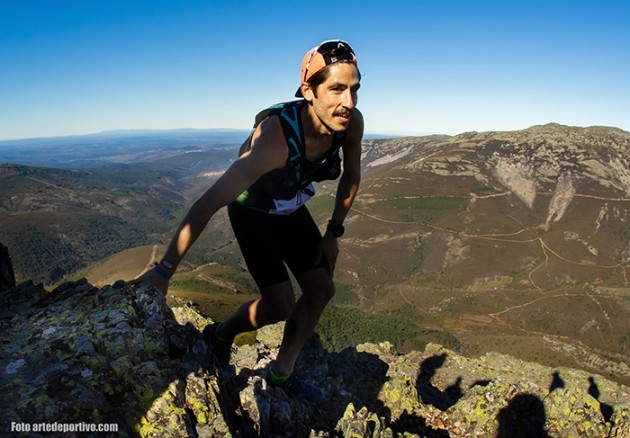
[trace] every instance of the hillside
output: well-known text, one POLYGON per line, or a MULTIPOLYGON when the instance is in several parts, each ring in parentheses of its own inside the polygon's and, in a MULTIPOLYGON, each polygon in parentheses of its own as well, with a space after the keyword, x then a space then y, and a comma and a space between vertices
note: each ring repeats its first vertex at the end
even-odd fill
MULTIPOLYGON (((627 269, 630 263, 629 201, 630 197, 630 133, 607 127, 578 128, 552 124, 511 132, 466 133, 456 136, 435 136, 364 141, 362 188, 349 216, 336 276, 338 293, 319 329, 324 345, 335 352, 368 340, 394 342, 399 351, 421 350, 431 341, 472 357, 495 351, 551 366, 565 366, 597 373, 630 385, 630 294, 627 269), (363 331, 352 330, 358 322, 363 331)), ((247 276, 223 211, 212 222, 175 277, 177 296, 194 298, 208 314, 218 319, 256 290, 239 279, 247 276), (217 287, 215 262, 230 273, 221 275, 223 287, 217 287)), ((164 242, 190 202, 206 188, 213 178, 194 166, 194 155, 189 176, 182 172, 170 177, 182 199, 170 192, 138 217, 138 223, 123 217, 126 222, 141 227, 142 244, 156 245, 164 242)), ((334 182, 319 185, 320 195, 308 204, 321 225, 327 220, 332 209, 334 182)), ((147 187, 140 182, 123 186, 140 194, 132 199, 140 204, 147 187)), ((164 190, 156 173, 144 183, 154 190, 164 190)), ((23 246, 40 228, 21 232, 23 246)), ((98 228, 116 237, 116 226, 98 224, 98 228)), ((124 266, 146 266, 147 256, 124 266)), ((157 165, 177 166, 177 158, 157 165)), ((40 203, 61 192, 50 191, 40 203)), ((45 189, 45 185, 33 187, 29 194, 45 189)), ((0 239, 13 251, 5 233, 0 239)), ((53 232, 55 239, 73 234, 53 232)), ((0 220, 9 220, 14 213, 0 215, 0 220)), ((53 258, 39 257, 46 264, 53 258)), ((50 252, 58 242, 51 241, 50 252)), ((133 230, 125 225, 117 229, 133 230)))
MULTIPOLYGON (((400 354, 388 343, 368 343, 333 352, 326 350, 317 336, 311 336, 297 362, 299 373, 324 388, 327 402, 317 406, 287 396, 282 389, 269 386, 262 376, 277 352, 283 327, 280 323, 239 338, 229 366, 218 368, 208 355, 208 347, 200 332, 212 321, 187 302, 169 308, 163 295, 149 287, 134 290, 119 283, 99 289, 83 281, 63 284, 50 293, 28 281, 0 294, 0 370, 0 430, 3 436, 17 437, 19 431, 38 432, 41 423, 106 427, 98 436, 115 437, 228 437, 314 437, 352 436, 389 437, 469 437, 473 436, 522 437, 562 437, 627 436, 630 431, 630 388, 607 380, 601 375, 560 367, 551 368, 494 353, 477 358, 466 357, 432 343, 423 350, 400 354)), ((67 436, 59 432, 47 436, 67 436)))
POLYGON ((453 137, 424 137, 365 142, 364 149, 364 176, 361 191, 349 219, 336 281, 352 286, 355 305, 369 311, 403 316, 421 326, 451 331, 460 340, 460 350, 472 355, 494 350, 549 364, 562 364, 600 370, 627 382, 630 378, 630 327, 627 317, 630 307, 630 228, 630 134, 613 128, 575 128, 551 124, 514 132, 467 133, 453 137))
POLYGON ((159 235, 175 226, 186 205, 216 178, 218 170, 226 167, 234 158, 236 145, 248 134, 244 131, 222 130, 176 130, 172 131, 123 131, 82 136, 8 141, 0 142, 0 160, 13 160, 22 164, 0 164, 0 240, 8 245, 16 261, 18 279, 36 278, 47 283, 53 283, 92 263, 119 251, 159 239, 159 235), (54 250, 63 254, 62 260, 40 260, 42 255, 54 250), (44 164, 48 167, 35 167, 24 163, 44 164))
POLYGON ((182 187, 182 183, 176 183, 175 178, 163 169, 124 167, 95 170, 65 170, 14 165, 0 165, 0 240, 9 247, 16 269, 17 279, 34 278, 48 283, 57 281, 67 274, 115 252, 141 244, 151 236, 168 229, 183 206, 184 198, 177 190, 182 187), (59 257, 43 257, 54 253, 59 257))
POLYGON ((626 225, 630 212, 630 133, 604 128, 572 128, 555 125, 547 125, 516 132, 469 133, 450 138, 427 138, 366 142, 364 165, 367 171, 352 221, 352 246, 377 248, 379 263, 363 263, 359 276, 379 283, 395 281, 401 273, 437 287, 483 288, 486 283, 509 282, 510 287, 540 290, 588 282, 611 286, 627 286, 627 266, 630 262, 630 231, 626 225), (401 262, 400 257, 381 257, 391 251, 405 254, 401 262), (370 235, 362 229, 370 227, 370 235))

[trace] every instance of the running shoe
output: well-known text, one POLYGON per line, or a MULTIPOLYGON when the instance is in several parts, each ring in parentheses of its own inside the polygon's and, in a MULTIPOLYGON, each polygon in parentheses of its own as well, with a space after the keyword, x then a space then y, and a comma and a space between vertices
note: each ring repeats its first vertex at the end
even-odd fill
POLYGON ((282 388, 287 395, 302 399, 314 403, 320 403, 325 400, 325 396, 322 390, 318 387, 300 378, 294 373, 281 383, 275 382, 271 374, 271 369, 267 372, 266 379, 271 386, 282 388))
POLYGON ((203 334, 209 347, 211 353, 220 364, 228 364, 229 362, 232 348, 233 340, 225 340, 216 334, 222 323, 216 322, 205 327, 203 334))

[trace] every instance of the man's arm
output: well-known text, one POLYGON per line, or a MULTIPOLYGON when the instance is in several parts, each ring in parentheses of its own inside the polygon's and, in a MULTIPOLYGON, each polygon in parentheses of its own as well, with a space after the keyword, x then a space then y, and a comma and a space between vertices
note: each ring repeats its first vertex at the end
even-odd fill
POLYGON ((348 134, 343 146, 343 171, 338 186, 331 221, 338 224, 342 224, 353 203, 359 188, 361 176, 361 145, 364 127, 363 117, 357 109, 353 119, 353 123, 349 129, 348 134))
MULTIPOLYGON (((167 264, 176 267, 197 239, 208 223, 211 218, 219 209, 233 201, 239 195, 262 176, 270 171, 284 166, 288 156, 288 151, 279 120, 275 117, 270 117, 259 125, 254 133, 252 141, 252 148, 237 159, 215 183, 194 203, 177 229, 163 257, 167 264)), ((175 271, 162 264, 155 270, 150 270, 128 283, 134 285, 152 284, 165 294, 168 286, 168 277, 175 271)))
MULTIPOLYGON (((331 224, 342 225, 349 211, 358 192, 361 176, 361 144, 363 136, 364 126, 363 118, 360 112, 357 110, 348 129, 348 133, 343 146, 343 171, 338 185, 333 212, 331 218, 331 224)), ((333 276, 335 266, 338 253, 338 244, 337 239, 330 230, 327 230, 322 241, 319 256, 323 258, 324 264, 330 276, 333 276)))

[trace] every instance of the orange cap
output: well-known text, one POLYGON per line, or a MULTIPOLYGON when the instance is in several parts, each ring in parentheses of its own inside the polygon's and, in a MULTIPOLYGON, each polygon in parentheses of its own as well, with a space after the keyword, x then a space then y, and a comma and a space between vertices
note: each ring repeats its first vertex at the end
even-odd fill
POLYGON ((340 40, 328 40, 322 42, 306 53, 302 61, 300 75, 301 79, 300 86, 295 95, 297 97, 303 97, 301 90, 301 83, 306 82, 315 74, 328 65, 344 60, 348 60, 357 65, 357 60, 353 50, 347 42, 340 40))

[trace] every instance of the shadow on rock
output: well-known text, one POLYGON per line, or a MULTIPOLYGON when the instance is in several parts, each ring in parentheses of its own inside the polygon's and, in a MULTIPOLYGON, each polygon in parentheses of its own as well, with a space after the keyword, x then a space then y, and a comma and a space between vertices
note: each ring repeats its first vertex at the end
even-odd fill
POLYGON ((0 292, 3 292, 12 288, 16 286, 15 280, 15 276, 10 256, 7 247, 0 243, 0 292))
POLYGON ((544 405, 540 398, 535 395, 526 393, 524 394, 519 394, 512 398, 507 406, 499 411, 497 418, 499 424, 497 434, 497 438, 549 438, 548 434, 545 430, 546 417, 544 405))
POLYGON ((426 419, 414 413, 410 414, 406 412, 389 425, 396 436, 406 436, 406 433, 428 438, 446 438, 450 437, 449 431, 443 430, 438 430, 429 426, 426 421, 426 419))
POLYGON ((600 402, 600 391, 594 377, 590 376, 588 379, 589 383, 588 394, 597 400, 600 404, 600 410, 606 422, 610 421, 613 415, 614 411, 612 406, 606 403, 600 402))
POLYGON ((459 377, 443 391, 432 384, 432 380, 437 370, 444 365, 448 357, 446 353, 432 356, 423 361, 420 366, 420 370, 417 380, 417 386, 419 395, 424 403, 432 405, 445 412, 449 408, 454 405, 461 399, 464 394, 462 387, 462 378, 459 377))
POLYGON ((558 371, 554 371, 550 385, 549 389, 549 393, 550 393, 558 389, 566 388, 565 387, 565 383, 563 379, 561 377, 558 371))
POLYGON ((300 353, 296 365, 296 372, 303 378, 323 389, 327 400, 319 406, 291 398, 281 389, 268 386, 263 378, 265 370, 276 354, 283 334, 283 322, 258 330, 255 344, 239 347, 230 362, 240 370, 239 377, 248 379, 248 386, 240 393, 240 403, 259 428, 261 436, 294 437, 323 436, 357 436, 384 437, 403 435, 407 432, 429 437, 440 437, 449 436, 446 432, 433 429, 415 410, 419 405, 417 391, 409 371, 414 368, 414 360, 398 354, 389 343, 376 344, 364 344, 337 352, 326 351, 316 333, 310 337, 300 353))
MULTIPOLYGON (((265 435, 266 425, 260 421, 261 415, 256 413, 259 407, 265 406, 264 399, 266 398, 259 380, 252 388, 251 400, 255 402, 241 405, 241 395, 248 387, 248 380, 242 375, 236 374, 235 367, 223 365, 206 378, 207 390, 214 397, 224 421, 231 436, 240 437, 257 437, 265 435)), ((215 436, 221 428, 218 424, 205 421, 195 427, 200 436, 215 436)))
MULTIPOLYGON (((372 414, 362 419, 360 412, 364 408, 371 413, 384 411, 384 407, 378 396, 385 380, 388 367, 377 355, 348 348, 340 352, 329 352, 324 349, 318 335, 314 334, 308 339, 299 356, 296 365, 296 373, 306 380, 322 388, 327 400, 320 404, 313 404, 289 396, 280 388, 269 386, 264 378, 267 368, 276 354, 282 338, 284 323, 261 328, 257 334, 257 341, 252 345, 239 346, 231 361, 239 373, 230 377, 247 382, 239 394, 232 394, 255 424, 254 432, 264 436, 309 436, 313 430, 331 436, 344 436, 343 427, 351 425, 353 430, 361 428, 372 433, 382 427, 383 420, 372 414), (348 409, 350 403, 356 414, 349 423, 343 421, 345 415, 350 415, 348 409)), ((233 385, 226 381, 225 385, 233 385)))

